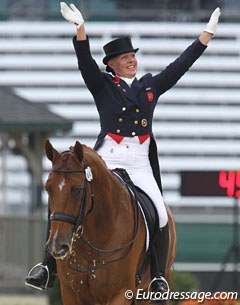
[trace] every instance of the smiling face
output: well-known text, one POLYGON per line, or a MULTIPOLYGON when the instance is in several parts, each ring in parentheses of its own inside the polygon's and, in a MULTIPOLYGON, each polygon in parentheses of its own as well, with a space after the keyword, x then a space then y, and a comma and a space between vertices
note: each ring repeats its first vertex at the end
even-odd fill
POLYGON ((121 54, 110 59, 107 64, 112 69, 113 69, 117 76, 124 77, 131 78, 135 77, 137 70, 137 60, 135 54, 135 52, 130 52, 122 54, 121 54))

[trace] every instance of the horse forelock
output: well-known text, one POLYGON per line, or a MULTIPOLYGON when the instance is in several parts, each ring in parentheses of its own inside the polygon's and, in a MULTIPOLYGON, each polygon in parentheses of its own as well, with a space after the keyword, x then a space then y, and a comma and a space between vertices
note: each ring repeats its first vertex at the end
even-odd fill
POLYGON ((94 150, 88 146, 84 144, 81 144, 81 145, 83 149, 83 159, 80 161, 77 155, 74 151, 74 147, 72 145, 69 150, 64 151, 59 154, 57 158, 53 161, 52 162, 52 169, 55 170, 67 171, 72 170, 78 170, 87 166, 88 166, 92 169, 96 169, 97 171, 103 169, 107 169, 106 163, 104 161, 100 155, 94 150))
POLYGON ((53 161, 52 166, 52 168, 56 170, 73 170, 78 168, 83 165, 81 165, 81 164, 75 155, 69 151, 64 151, 66 152, 61 153, 57 159, 53 161))

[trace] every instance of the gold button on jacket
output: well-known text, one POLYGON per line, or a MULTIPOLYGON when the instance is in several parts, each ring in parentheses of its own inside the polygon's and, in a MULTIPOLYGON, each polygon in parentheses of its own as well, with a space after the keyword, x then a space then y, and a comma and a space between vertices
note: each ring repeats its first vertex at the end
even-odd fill
POLYGON ((144 128, 145 127, 149 124, 148 123, 147 119, 142 119, 141 124, 144 128))

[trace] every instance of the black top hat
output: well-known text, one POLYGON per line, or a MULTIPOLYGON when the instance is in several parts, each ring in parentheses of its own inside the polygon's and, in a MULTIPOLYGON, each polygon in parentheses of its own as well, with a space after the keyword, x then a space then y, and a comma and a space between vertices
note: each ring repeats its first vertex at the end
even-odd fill
POLYGON ((110 42, 103 46, 104 51, 106 55, 103 59, 103 62, 106 66, 108 61, 108 60, 113 57, 124 53, 131 52, 135 52, 135 53, 140 49, 138 48, 134 49, 132 45, 131 38, 129 37, 121 37, 119 38, 114 40, 110 42))

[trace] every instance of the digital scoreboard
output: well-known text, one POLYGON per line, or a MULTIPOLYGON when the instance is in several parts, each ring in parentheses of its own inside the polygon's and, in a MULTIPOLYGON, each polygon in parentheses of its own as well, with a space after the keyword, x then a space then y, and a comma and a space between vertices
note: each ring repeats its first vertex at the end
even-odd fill
POLYGON ((240 198, 240 171, 227 171, 222 170, 218 171, 181 171, 181 196, 200 196, 229 197, 240 198))

